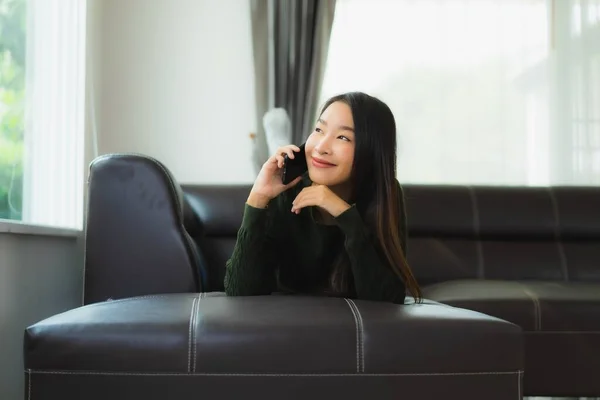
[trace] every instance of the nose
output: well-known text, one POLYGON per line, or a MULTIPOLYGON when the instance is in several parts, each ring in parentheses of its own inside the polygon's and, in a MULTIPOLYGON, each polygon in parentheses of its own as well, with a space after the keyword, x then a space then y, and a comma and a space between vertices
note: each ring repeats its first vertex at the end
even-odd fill
POLYGON ((331 141, 329 137, 325 136, 316 144, 315 149, 318 153, 322 155, 327 154, 331 154, 331 141))

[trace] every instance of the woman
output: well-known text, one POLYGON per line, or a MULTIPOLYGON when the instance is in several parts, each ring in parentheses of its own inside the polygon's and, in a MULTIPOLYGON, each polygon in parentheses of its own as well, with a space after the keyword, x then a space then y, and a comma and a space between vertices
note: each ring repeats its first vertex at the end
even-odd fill
POLYGON ((421 292, 406 260, 406 224, 402 191, 396 179, 396 130, 393 114, 385 103, 364 93, 354 92, 335 96, 326 102, 314 129, 305 145, 308 172, 287 185, 282 185, 281 174, 285 154, 292 158, 300 149, 294 145, 284 146, 264 164, 247 199, 243 220, 232 256, 226 265, 225 288, 227 294, 240 296, 269 294, 275 292, 321 294, 370 300, 403 303, 407 291, 419 301, 421 292))

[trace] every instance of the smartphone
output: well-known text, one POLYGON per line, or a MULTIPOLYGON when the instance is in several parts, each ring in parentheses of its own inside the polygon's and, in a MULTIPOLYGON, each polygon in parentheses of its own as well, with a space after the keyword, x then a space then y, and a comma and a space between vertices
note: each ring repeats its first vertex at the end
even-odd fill
POLYGON ((305 144, 299 145, 300 151, 298 152, 294 152, 294 158, 292 159, 287 155, 284 156, 284 162, 282 176, 282 183, 286 185, 288 184, 298 177, 305 173, 308 169, 305 152, 305 144))

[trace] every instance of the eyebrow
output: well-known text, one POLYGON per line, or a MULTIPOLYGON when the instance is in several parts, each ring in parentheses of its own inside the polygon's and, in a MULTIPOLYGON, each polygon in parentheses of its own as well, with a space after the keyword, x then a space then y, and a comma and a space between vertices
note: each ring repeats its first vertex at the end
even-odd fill
MULTIPOLYGON (((354 132, 354 128, 347 126, 343 125, 339 127, 339 129, 348 131, 353 132, 354 132)), ((319 122, 324 125, 327 126, 327 122, 319 118, 318 121, 319 122)))

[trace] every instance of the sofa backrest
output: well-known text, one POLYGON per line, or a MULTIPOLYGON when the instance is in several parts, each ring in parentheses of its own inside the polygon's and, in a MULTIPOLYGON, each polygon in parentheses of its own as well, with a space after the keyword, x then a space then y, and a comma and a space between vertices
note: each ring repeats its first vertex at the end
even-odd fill
MULTIPOLYGON (((503 187, 436 185, 403 185, 405 194, 409 235, 408 259, 421 285, 455 279, 479 279, 600 281, 600 187, 503 187)), ((211 290, 223 290, 225 264, 233 249, 243 214, 243 207, 251 186, 183 185, 186 202, 185 223, 187 231, 196 242, 207 266, 211 290)))
POLYGON ((236 241, 237 233, 242 221, 244 204, 251 189, 250 185, 225 186, 221 185, 182 185, 186 203, 184 223, 187 231, 197 244, 198 249, 206 263, 205 272, 208 277, 210 291, 222 291, 226 262, 232 253, 236 241))
POLYGON ((505 187, 465 186, 429 186, 405 185, 409 231, 409 260, 417 276, 422 283, 427 283, 466 278, 521 280, 545 280, 600 281, 600 187, 505 187))

